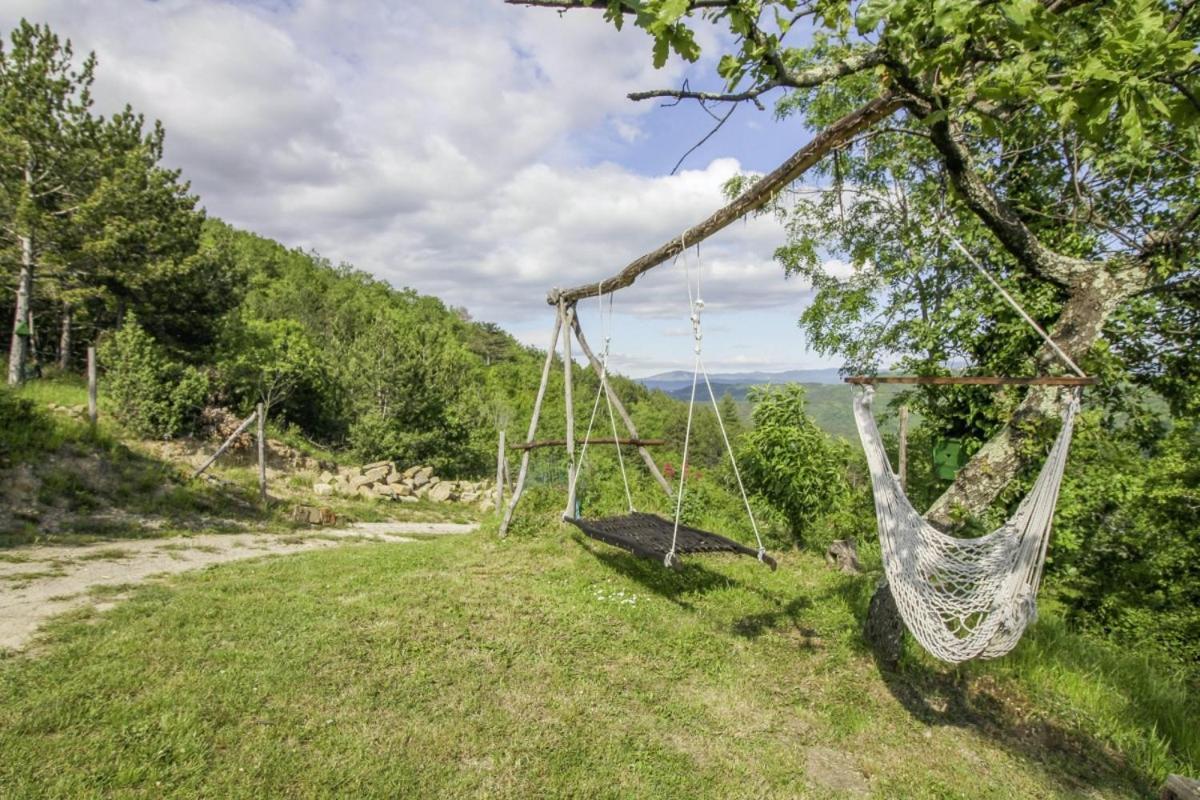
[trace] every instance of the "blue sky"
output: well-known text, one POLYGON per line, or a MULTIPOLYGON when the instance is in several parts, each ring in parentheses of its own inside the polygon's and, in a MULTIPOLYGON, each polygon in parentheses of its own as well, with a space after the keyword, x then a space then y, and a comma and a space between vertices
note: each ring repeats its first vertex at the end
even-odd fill
MULTIPOLYGON (((210 212, 239 226, 356 266, 393 283, 435 294, 481 319, 496 321, 528 343, 544 348, 553 319, 543 299, 548 288, 603 278, 721 206, 720 185, 734 173, 771 169, 808 138, 801 125, 745 106, 672 177, 671 166, 712 126, 712 119, 692 104, 662 109, 657 102, 631 103, 624 94, 641 89, 710 85, 720 46, 715 29, 701 29, 702 62, 651 68, 649 38, 631 26, 618 33, 595 12, 557 13, 506 6, 496 0, 301 0, 248 3, 199 0, 7 0, 0 11, 0 24, 10 28, 21 16, 50 24, 82 50, 98 52, 97 106, 107 112, 128 103, 167 126, 167 161, 183 169, 210 212)), ((771 255, 784 236, 774 220, 758 219, 733 225, 702 245, 707 360, 713 370, 773 370, 832 365, 806 349, 796 320, 810 296, 804 284, 786 280, 771 255)), ((678 266, 661 268, 618 296, 612 348, 617 369, 635 376, 691 365, 686 286, 678 266)), ((590 303, 581 314, 597 343, 602 337, 590 303)))

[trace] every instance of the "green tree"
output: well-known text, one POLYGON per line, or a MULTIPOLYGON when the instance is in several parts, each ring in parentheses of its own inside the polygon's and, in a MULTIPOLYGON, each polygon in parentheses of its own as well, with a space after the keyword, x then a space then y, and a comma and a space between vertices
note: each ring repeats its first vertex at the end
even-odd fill
MULTIPOLYGON (((697 59, 696 40, 680 31, 707 22, 724 29, 731 45, 718 61, 724 92, 669 89, 635 93, 636 100, 663 97, 704 102, 755 103, 774 93, 780 116, 801 115, 821 147, 789 169, 789 180, 814 169, 820 181, 793 209, 780 197, 772 207, 792 228, 779 258, 789 270, 814 280, 819 299, 803 322, 820 349, 843 354, 854 367, 871 365, 892 352, 941 368, 956 358, 984 371, 1011 364, 1041 370, 1058 368, 1052 351, 1027 334, 1006 338, 1012 314, 986 318, 996 328, 979 338, 984 285, 939 231, 951 227, 988 268, 1022 291, 1063 349, 1076 361, 1095 358, 1107 325, 1138 297, 1177 297, 1196 277, 1195 241, 1200 201, 1194 166, 1200 156, 1200 20, 1191 3, 1127 0, 1113 3, 1012 1, 990 4, 884 0, 808 4, 794 0, 663 0, 538 3, 565 9, 601 8, 615 24, 630 19, 653 37, 657 61, 671 49, 686 59, 697 59), (825 255, 848 256, 856 271, 849 282, 823 271, 825 255)), ((932 517, 948 522, 951 509, 981 512, 1036 458, 1043 421, 1057 419, 1062 399, 1051 390, 1033 388, 986 428, 986 441, 933 508, 932 517)), ((752 196, 756 180, 742 180, 730 188, 752 196)), ((1142 341, 1145 330, 1126 331, 1142 341)))
POLYGON ((92 154, 85 145, 90 120, 91 90, 95 61, 92 55, 75 67, 71 42, 63 42, 46 26, 35 26, 23 20, 11 34, 9 48, 0 43, 0 225, 7 262, 17 264, 16 296, 13 315, 13 331, 9 349, 7 379, 10 385, 21 382, 30 350, 36 266, 45 246, 42 235, 56 226, 56 218, 71 214, 71 205, 79 200, 81 182, 86 178, 92 154))
POLYGON ((739 459, 747 489, 760 495, 782 513, 797 540, 802 540, 815 521, 848 502, 850 495, 846 474, 849 457, 845 444, 839 444, 817 427, 805 409, 805 389, 799 385, 753 387, 751 394, 753 428, 743 436, 739 459))
POLYGON ((325 377, 324 365, 319 352, 306 330, 299 322, 290 319, 264 320, 255 319, 243 320, 235 318, 231 321, 220 342, 219 351, 222 355, 217 364, 217 369, 225 386, 238 396, 262 403, 269 413, 299 388, 320 383, 325 377))

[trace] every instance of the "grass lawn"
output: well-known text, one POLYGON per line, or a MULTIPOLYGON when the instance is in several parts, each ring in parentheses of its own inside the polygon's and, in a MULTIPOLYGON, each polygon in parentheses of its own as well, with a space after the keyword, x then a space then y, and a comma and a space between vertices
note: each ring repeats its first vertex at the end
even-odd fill
POLYGON ((1147 795, 1163 771, 1197 765, 1196 704, 1179 685, 1156 678, 1136 656, 1093 651, 1046 619, 1009 660, 954 669, 909 656, 899 674, 883 673, 859 644, 858 625, 873 581, 835 574, 812 556, 790 552, 774 575, 751 560, 693 559, 680 575, 559 530, 501 542, 483 535, 400 545, 359 545, 283 558, 226 565, 142 588, 107 614, 81 614, 55 623, 32 654, 0 660, 0 795, 7 797, 682 797, 840 797, 847 792, 899 798, 1129 797, 1147 795))

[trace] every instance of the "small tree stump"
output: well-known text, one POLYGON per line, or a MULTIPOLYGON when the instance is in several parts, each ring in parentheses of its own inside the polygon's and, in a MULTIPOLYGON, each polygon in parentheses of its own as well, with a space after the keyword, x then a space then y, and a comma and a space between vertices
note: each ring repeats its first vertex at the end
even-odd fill
POLYGON ((1200 800, 1200 781, 1177 775, 1169 775, 1161 790, 1160 795, 1160 800, 1200 800))
POLYGON ((893 667, 898 664, 902 649, 904 629, 903 621, 886 580, 881 580, 870 602, 863 635, 878 659, 889 667, 893 667))
POLYGON ((858 559, 855 539, 834 540, 826 550, 825 559, 828 564, 836 567, 842 572, 848 574, 861 574, 862 570, 858 559))

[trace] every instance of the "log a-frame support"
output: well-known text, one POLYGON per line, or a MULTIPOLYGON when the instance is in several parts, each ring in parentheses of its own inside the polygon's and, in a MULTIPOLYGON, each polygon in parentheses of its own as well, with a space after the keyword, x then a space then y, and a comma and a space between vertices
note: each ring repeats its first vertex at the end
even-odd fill
MULTIPOLYGON (((597 376, 605 375, 604 367, 587 342, 575 311, 575 303, 560 298, 555 304, 555 320, 524 444, 518 444, 511 446, 522 451, 516 483, 504 512, 499 531, 501 537, 506 536, 524 489, 532 451, 545 444, 536 441, 539 422, 553 364, 561 340, 563 359, 566 436, 564 440, 552 442, 553 446, 563 446, 567 452, 569 489, 565 513, 573 514, 575 502, 574 491, 576 484, 575 473, 578 468, 575 459, 575 449, 572 338, 576 342, 597 376)), ((631 417, 606 376, 602 382, 602 387, 613 410, 623 423, 628 433, 628 439, 620 440, 620 444, 634 445, 644 464, 668 497, 673 497, 672 487, 660 471, 647 447, 652 441, 642 439, 631 417)))

